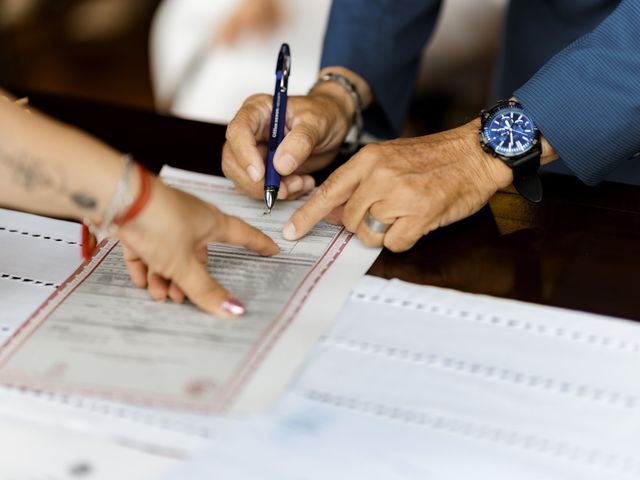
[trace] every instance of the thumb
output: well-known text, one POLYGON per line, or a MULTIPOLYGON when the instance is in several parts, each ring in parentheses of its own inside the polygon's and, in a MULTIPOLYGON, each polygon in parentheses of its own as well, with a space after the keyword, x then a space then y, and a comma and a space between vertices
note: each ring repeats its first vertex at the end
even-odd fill
POLYGON ((289 175, 293 172, 310 157, 316 146, 322 140, 322 133, 317 126, 307 123, 300 122, 292 128, 288 135, 285 136, 276 153, 274 159, 274 165, 279 174, 284 176, 289 175))

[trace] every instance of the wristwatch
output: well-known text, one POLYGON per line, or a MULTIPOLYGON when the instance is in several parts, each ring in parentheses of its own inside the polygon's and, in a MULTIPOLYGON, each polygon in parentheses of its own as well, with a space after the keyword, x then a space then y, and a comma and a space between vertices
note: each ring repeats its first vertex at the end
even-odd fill
POLYGON ((541 202, 543 193, 542 184, 538 175, 542 150, 539 131, 532 120, 526 113, 523 107, 516 99, 499 101, 495 106, 488 110, 484 110, 480 113, 481 125, 479 133, 481 146, 483 150, 498 158, 513 170, 513 185, 522 196, 533 203, 541 202))

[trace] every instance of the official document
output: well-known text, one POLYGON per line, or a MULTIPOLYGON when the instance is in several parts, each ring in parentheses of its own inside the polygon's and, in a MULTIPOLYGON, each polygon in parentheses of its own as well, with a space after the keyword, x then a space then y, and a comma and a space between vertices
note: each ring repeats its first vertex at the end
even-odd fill
POLYGON ((337 313, 357 280, 362 276, 379 253, 379 249, 367 249, 341 227, 321 223, 304 238, 296 242, 285 241, 281 235, 282 226, 302 201, 279 202, 271 215, 265 215, 263 202, 243 197, 228 180, 165 167, 161 175, 165 182, 214 203, 225 212, 239 217, 264 231, 278 243, 282 252, 273 257, 264 258, 242 249, 215 244, 209 246, 209 271, 246 304, 247 312, 241 319, 220 320, 188 304, 157 303, 131 283, 124 264, 120 245, 112 241, 103 242, 98 253, 71 275, 7 343, 0 352, 0 383, 63 393, 95 396, 140 404, 207 411, 256 411, 272 402, 301 364, 319 336, 337 313))

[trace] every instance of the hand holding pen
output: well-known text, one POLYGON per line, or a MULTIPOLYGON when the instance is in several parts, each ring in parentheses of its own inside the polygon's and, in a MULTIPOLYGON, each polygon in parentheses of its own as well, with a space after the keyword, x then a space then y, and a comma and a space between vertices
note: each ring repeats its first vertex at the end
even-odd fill
MULTIPOLYGON (((315 181, 309 173, 324 169, 334 161, 351 125, 353 113, 353 101, 341 86, 333 82, 327 82, 304 96, 289 96, 287 100, 286 117, 280 114, 279 119, 286 122, 285 135, 272 157, 272 166, 281 177, 279 190, 276 196, 278 200, 299 198, 315 187, 315 181)), ((265 199, 265 161, 272 133, 271 124, 275 97, 267 94, 257 94, 248 98, 229 125, 227 131, 227 138, 222 155, 222 168, 225 175, 232 180, 240 191, 257 199, 265 199)))
POLYGON ((288 44, 284 43, 281 47, 278 57, 276 68, 275 93, 274 91, 266 164, 266 171, 264 185, 264 199, 269 214, 275 203, 280 186, 280 175, 275 168, 273 162, 276 151, 284 136, 284 129, 286 121, 286 113, 288 94, 288 81, 291 70, 291 59, 290 50, 288 44))

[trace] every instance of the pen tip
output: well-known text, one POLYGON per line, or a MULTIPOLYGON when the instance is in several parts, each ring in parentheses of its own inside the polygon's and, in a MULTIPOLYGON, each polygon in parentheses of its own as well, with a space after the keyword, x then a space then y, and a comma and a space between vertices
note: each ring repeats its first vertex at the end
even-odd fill
POLYGON ((265 189, 265 205, 268 211, 268 213, 271 213, 271 211, 275 203, 278 189, 272 187, 268 187, 266 188, 265 189))

